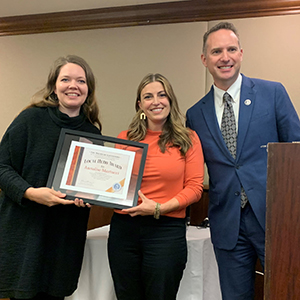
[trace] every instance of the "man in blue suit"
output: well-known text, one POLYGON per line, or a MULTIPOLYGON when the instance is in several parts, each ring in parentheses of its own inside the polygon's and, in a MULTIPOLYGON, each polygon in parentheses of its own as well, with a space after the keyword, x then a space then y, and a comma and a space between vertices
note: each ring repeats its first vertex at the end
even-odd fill
POLYGON ((237 31, 233 24, 226 22, 221 22, 206 32, 203 38, 203 53, 201 57, 203 63, 213 77, 214 83, 209 93, 187 111, 187 126, 196 131, 201 141, 209 176, 209 216, 212 240, 218 264, 221 288, 223 300, 253 300, 254 292, 255 266, 258 257, 264 267, 265 227, 266 198, 267 160, 267 143, 272 142, 291 142, 300 140, 300 122, 297 114, 285 89, 282 84, 258 79, 253 79, 240 74, 240 70, 243 54, 237 31), (224 106, 222 98, 226 91, 231 97, 231 102, 235 121, 236 143, 234 155, 229 150, 221 132, 221 125, 224 106), (246 204, 240 202, 242 198, 246 204))

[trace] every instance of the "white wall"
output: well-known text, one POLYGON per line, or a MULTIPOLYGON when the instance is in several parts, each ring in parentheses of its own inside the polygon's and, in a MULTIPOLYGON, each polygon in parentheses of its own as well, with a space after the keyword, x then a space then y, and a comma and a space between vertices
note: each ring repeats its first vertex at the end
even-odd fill
MULTIPOLYGON (((134 113, 134 104, 136 89, 143 76, 150 72, 159 72, 166 76, 171 82, 179 99, 180 106, 183 112, 204 95, 212 83, 210 75, 205 72, 200 60, 202 37, 208 26, 213 26, 216 22, 204 22, 105 29, 17 36, 0 37, 0 74, 1 94, 0 117, 0 138, 16 114, 29 103, 31 96, 45 84, 51 64, 59 56, 69 54, 77 54, 86 59, 94 71, 97 81, 97 96, 101 111, 101 119, 103 123, 103 134, 114 136, 127 127, 134 113)), ((298 72, 300 68, 300 60, 298 54, 300 47, 300 14, 296 15, 230 20, 238 27, 244 52, 244 59, 241 72, 249 76, 279 81, 284 84, 290 95, 298 112, 300 111, 300 88, 298 72)))
POLYGON ((202 42, 200 36, 206 29, 207 23, 189 23, 179 24, 96 30, 4 37, 0 37, 0 81, 1 85, 0 136, 4 133, 5 129, 17 113, 28 104, 31 96, 45 84, 51 64, 57 57, 68 54, 75 54, 84 57, 92 68, 97 79, 97 96, 101 112, 101 120, 103 124, 103 134, 115 136, 122 130, 127 128, 135 112, 134 107, 137 86, 145 75, 151 72, 159 72, 168 78, 172 84, 183 112, 205 93, 205 69, 201 67, 200 52, 202 42))
MULTIPOLYGON (((0 37, 0 74, 1 94, 0 117, 0 138, 4 133, 7 127, 20 110, 28 104, 32 95, 44 86, 52 62, 61 55, 74 54, 84 57, 92 68, 97 79, 97 96, 101 112, 101 119, 103 126, 103 134, 115 136, 122 130, 126 129, 134 114, 134 105, 137 87, 142 78, 149 72, 159 72, 166 76, 172 84, 179 101, 180 106, 183 113, 208 91, 212 82, 211 77, 206 71, 200 60, 202 45, 202 37, 207 28, 212 26, 218 21, 119 28, 17 36, 0 37)), ((300 41, 299 37, 300 29, 300 14, 296 15, 228 20, 235 24, 239 31, 244 52, 242 71, 247 76, 279 81, 284 84, 298 112, 300 112, 300 88, 299 79, 300 61, 299 57, 300 41)))

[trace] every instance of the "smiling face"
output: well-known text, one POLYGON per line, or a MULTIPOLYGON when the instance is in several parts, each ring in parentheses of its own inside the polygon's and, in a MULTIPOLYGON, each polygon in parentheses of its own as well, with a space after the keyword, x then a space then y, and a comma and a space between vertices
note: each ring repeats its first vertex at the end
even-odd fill
POLYGON ((59 110, 64 113, 65 113, 71 117, 78 116, 80 111, 81 107, 85 101, 88 95, 88 89, 85 71, 79 65, 71 63, 66 63, 61 69, 57 78, 55 88, 55 93, 59 101, 59 110))
POLYGON ((148 128, 154 131, 162 131, 163 126, 166 121, 168 116, 170 112, 170 103, 166 93, 163 86, 160 82, 155 81, 146 85, 142 90, 140 96, 140 101, 138 102, 139 106, 147 116, 148 128))
POLYGON ((231 30, 225 29, 221 29, 211 33, 208 37, 206 44, 206 51, 201 56, 202 61, 205 67, 207 67, 209 71, 213 77, 214 83, 217 87, 221 89, 226 90, 234 83, 238 76, 240 71, 243 54, 243 50, 240 48, 238 38, 231 30))

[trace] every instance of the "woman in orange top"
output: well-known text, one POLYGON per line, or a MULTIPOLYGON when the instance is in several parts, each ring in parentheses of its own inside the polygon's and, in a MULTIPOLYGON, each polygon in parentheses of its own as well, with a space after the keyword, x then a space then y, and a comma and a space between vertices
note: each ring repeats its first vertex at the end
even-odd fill
POLYGON ((177 100, 171 85, 165 77, 159 74, 149 74, 143 79, 138 88, 136 103, 136 113, 127 131, 121 132, 117 137, 149 144, 142 183, 139 193, 139 206, 115 212, 112 218, 108 243, 108 256, 116 293, 118 300, 171 300, 175 299, 187 260, 186 229, 185 214, 187 206, 199 200, 203 189, 204 165, 201 145, 196 133, 184 127, 177 100))

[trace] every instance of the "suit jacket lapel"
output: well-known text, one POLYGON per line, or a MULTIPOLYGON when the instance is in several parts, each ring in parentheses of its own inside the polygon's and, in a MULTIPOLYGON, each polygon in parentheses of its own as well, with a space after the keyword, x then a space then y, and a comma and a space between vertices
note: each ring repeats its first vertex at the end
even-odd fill
POLYGON ((212 87, 209 93, 201 100, 203 117, 211 134, 212 137, 215 141, 217 145, 224 153, 224 155, 226 155, 228 159, 234 161, 234 159, 231 155, 226 145, 221 132, 216 116, 214 100, 214 91, 213 87, 212 87))
POLYGON ((236 158, 238 160, 246 137, 252 114, 255 102, 254 83, 248 78, 243 75, 241 90, 240 100, 239 117, 237 145, 237 149, 236 158))

